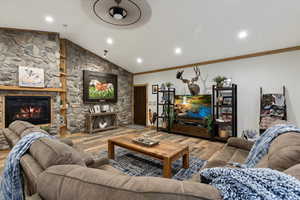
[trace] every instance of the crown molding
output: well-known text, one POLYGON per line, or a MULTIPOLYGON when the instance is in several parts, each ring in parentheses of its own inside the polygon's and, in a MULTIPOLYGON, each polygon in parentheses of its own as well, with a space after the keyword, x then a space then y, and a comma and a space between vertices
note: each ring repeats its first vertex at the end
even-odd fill
POLYGON ((178 66, 162 68, 162 69, 153 70, 135 73, 134 72, 134 76, 152 73, 155 73, 160 72, 173 70, 185 68, 189 68, 197 66, 207 65, 212 64, 225 62, 238 60, 251 58, 265 56, 274 54, 278 54, 287 52, 296 51, 300 50, 300 46, 293 46, 291 47, 283 48, 259 52, 241 55, 232 57, 228 57, 219 59, 204 61, 196 63, 178 66))

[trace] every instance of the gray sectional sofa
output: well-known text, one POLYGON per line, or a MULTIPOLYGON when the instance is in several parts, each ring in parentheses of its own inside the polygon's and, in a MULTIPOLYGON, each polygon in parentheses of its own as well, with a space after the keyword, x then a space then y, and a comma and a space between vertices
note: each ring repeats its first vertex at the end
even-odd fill
MULTIPOLYGON (((133 177, 125 175, 107 164, 107 160, 98 163, 90 161, 89 165, 79 151, 72 147, 60 141, 46 138, 42 138, 32 144, 28 152, 22 157, 21 164, 25 177, 31 188, 31 194, 37 192, 41 199, 48 200, 72 200, 76 199, 93 200, 195 200, 217 200, 222 198, 217 189, 210 185, 206 184, 200 182, 200 177, 195 176, 193 180, 185 181, 178 181, 170 179, 149 177, 133 177)), ((267 167, 281 171, 300 179, 300 133, 287 133, 274 140, 271 146, 270 151, 256 167, 267 167)), ((222 150, 213 158, 209 160, 205 168, 219 166, 230 166, 227 161, 241 162, 245 159, 251 148, 252 144, 242 139, 234 138, 229 140, 222 150)), ((29 125, 23 122, 16 122, 7 129, 5 134, 8 140, 14 139, 14 136, 8 136, 7 133, 15 132, 22 137, 27 129, 33 129, 29 125), (28 126, 24 131, 18 126, 28 126)))

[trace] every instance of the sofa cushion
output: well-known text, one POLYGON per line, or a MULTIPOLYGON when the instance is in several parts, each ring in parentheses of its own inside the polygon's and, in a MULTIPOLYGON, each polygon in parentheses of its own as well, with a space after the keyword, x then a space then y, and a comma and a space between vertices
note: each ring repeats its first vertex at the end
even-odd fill
POLYGON ((300 179, 300 164, 296 164, 298 165, 293 165, 295 166, 291 167, 284 171, 284 173, 285 173, 294 177, 298 179, 299 181, 300 179))
POLYGON ((29 194, 31 195, 35 193, 36 193, 36 182, 38 175, 42 173, 43 169, 41 167, 33 158, 30 154, 25 154, 25 155, 21 157, 20 162, 23 171, 25 175, 26 187, 29 194))
POLYGON ((28 122, 22 121, 17 120, 17 121, 12 122, 9 126, 8 128, 14 132, 20 137, 24 130, 26 130, 26 129, 35 127, 34 125, 28 122))
POLYGON ((232 156, 232 157, 229 161, 229 162, 233 162, 244 163, 244 162, 246 159, 249 153, 250 152, 242 149, 237 149, 232 156))
POLYGON ((227 145, 234 147, 245 150, 250 151, 254 143, 254 142, 249 141, 241 138, 240 138, 233 137, 229 138, 227 143, 229 144, 227 145))
POLYGON ((69 146, 74 147, 74 144, 72 140, 67 138, 59 138, 59 141, 63 143, 68 145, 69 146))
POLYGON ((159 200, 197 200, 201 199, 214 200, 222 199, 217 189, 209 185, 199 183, 180 181, 170 179, 151 177, 135 177, 120 175, 101 170, 72 165, 61 165, 51 167, 44 171, 38 178, 38 192, 43 199, 52 200, 82 199, 89 200, 101 199, 112 200, 148 200, 152 199, 159 200))
POLYGON ((98 169, 109 172, 109 173, 121 175, 125 175, 124 173, 113 167, 110 165, 106 164, 104 165, 98 166, 97 170, 98 169))
POLYGON ((300 133, 295 133, 292 132, 281 135, 274 140, 271 144, 268 155, 268 164, 271 169, 280 170, 278 171, 283 171, 295 165, 300 163, 300 133))
POLYGON ((268 168, 269 164, 268 166, 268 155, 265 155, 256 165, 255 167, 258 168, 268 168))
POLYGON ((221 160, 225 162, 228 162, 232 157, 232 156, 237 149, 237 148, 231 146, 230 147, 227 143, 223 148, 212 156, 209 160, 209 161, 214 160, 221 160))
POLYGON ((224 166, 228 165, 228 163, 224 161, 215 159, 213 160, 207 161, 207 163, 201 168, 204 169, 209 168, 222 167, 226 167, 224 166))
POLYGON ((3 129, 3 133, 7 140, 7 141, 11 148, 18 142, 20 138, 12 131, 10 129, 6 128, 7 129, 3 129))
POLYGON ((92 155, 92 154, 85 152, 80 146, 76 145, 74 145, 73 148, 79 153, 81 157, 84 161, 87 166, 89 167, 94 164, 95 161, 92 155))
POLYGON ((21 137, 22 138, 27 135, 34 132, 38 132, 43 133, 47 135, 49 135, 49 133, 43 130, 38 127, 34 126, 36 127, 31 127, 26 129, 22 132, 21 137))
POLYGON ((226 162, 234 162, 243 163, 247 157, 249 152, 249 151, 234 147, 227 144, 221 149, 221 150, 208 160, 210 161, 214 160, 218 160, 226 162))
POLYGON ((34 159, 45 169, 49 167, 54 165, 75 164, 83 166, 85 166, 84 160, 83 160, 78 152, 71 147, 63 143, 62 143, 55 139, 45 138, 40 138, 32 144, 30 148, 30 152, 34 159))

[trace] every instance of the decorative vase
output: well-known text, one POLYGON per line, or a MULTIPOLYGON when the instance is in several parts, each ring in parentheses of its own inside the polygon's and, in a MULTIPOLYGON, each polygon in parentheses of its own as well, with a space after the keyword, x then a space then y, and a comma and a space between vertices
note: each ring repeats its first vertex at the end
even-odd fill
POLYGON ((163 121, 162 127, 165 128, 167 128, 167 121, 163 121))
POLYGON ((229 132, 226 130, 220 130, 219 132, 219 136, 222 138, 228 138, 229 136, 229 132))
POLYGON ((217 88, 222 88, 223 86, 223 82, 219 83, 217 83, 217 88))

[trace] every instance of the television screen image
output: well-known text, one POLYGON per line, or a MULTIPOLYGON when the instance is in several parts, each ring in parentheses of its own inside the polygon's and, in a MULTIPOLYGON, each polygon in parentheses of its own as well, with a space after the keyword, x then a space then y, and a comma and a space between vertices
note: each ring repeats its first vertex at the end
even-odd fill
POLYGON ((109 81, 103 81, 101 82, 97 80, 93 79, 91 79, 89 83, 89 98, 92 99, 110 99, 114 98, 114 84, 109 81))
POLYGON ((187 119, 196 119, 203 120, 211 116, 212 115, 211 100, 211 95, 205 95, 191 96, 177 95, 175 98, 175 110, 177 118, 178 119, 182 118, 187 119))
POLYGON ((83 98, 85 103, 110 102, 117 102, 117 85, 118 87, 117 80, 117 75, 90 71, 85 70, 83 78, 84 78, 83 93, 83 98))

